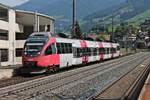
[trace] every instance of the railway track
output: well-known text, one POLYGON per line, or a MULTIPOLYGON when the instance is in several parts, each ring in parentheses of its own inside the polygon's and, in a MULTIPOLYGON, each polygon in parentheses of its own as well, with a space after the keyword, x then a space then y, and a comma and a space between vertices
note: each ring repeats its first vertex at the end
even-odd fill
MULTIPOLYGON (((45 75, 40 75, 38 76, 27 77, 17 76, 13 77, 9 79, 6 79, 0 80, 0 88, 7 87, 8 86, 17 84, 25 82, 36 79, 40 78, 45 77, 45 75)), ((123 58, 111 60, 100 64, 100 66, 103 66, 108 65, 114 63, 114 64, 117 63, 122 63, 120 62, 125 60, 123 59, 126 59, 133 56, 134 55, 129 55, 131 56, 127 56, 127 58, 123 58)), ((99 64, 96 64, 97 67, 99 64)), ((75 67, 72 69, 71 70, 75 69, 75 67)), ((51 74, 55 74, 57 73, 53 73, 51 74)), ((92 67, 95 68, 95 67, 96 66, 92 67)), ((69 70, 64 70, 67 71, 69 70)), ((49 75, 46 75, 46 77, 47 76, 49 75)))
POLYGON ((125 74, 133 69, 142 62, 149 57, 149 53, 139 53, 141 54, 137 54, 123 58, 114 60, 117 62, 109 61, 112 63, 108 63, 93 65, 86 67, 73 70, 61 73, 59 73, 55 75, 47 76, 47 77, 34 80, 15 85, 3 88, 0 89, 0 98, 3 100, 28 100, 33 99, 42 100, 46 98, 52 99, 56 99, 60 100, 65 99, 80 99, 82 100, 87 99, 92 96, 98 91, 103 89, 103 88, 117 79, 124 74, 125 74))
POLYGON ((95 93, 95 96, 92 96, 92 99, 95 100, 137 100, 140 92, 147 77, 149 73, 150 69, 150 62, 149 64, 150 58, 148 58, 148 59, 144 61, 144 62, 132 69, 132 70, 121 76, 113 82, 107 86, 102 90, 99 92, 95 93))
POLYGON ((45 77, 45 75, 40 75, 38 76, 25 77, 21 76, 15 76, 11 78, 7 79, 4 79, 0 80, 0 88, 6 87, 12 85, 18 84, 21 83, 32 80, 40 78, 45 77))

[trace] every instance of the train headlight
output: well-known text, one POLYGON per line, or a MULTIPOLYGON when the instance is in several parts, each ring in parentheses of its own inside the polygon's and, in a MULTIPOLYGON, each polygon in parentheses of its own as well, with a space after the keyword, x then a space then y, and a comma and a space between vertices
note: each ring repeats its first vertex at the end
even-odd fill
POLYGON ((27 55, 27 52, 25 50, 24 54, 27 55))
POLYGON ((40 55, 40 52, 36 53, 39 55, 40 55))

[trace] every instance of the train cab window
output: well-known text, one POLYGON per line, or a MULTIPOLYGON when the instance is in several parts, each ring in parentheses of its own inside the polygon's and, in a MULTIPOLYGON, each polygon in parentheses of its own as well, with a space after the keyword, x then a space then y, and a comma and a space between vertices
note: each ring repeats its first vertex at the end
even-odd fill
POLYGON ((50 45, 49 45, 46 50, 45 53, 45 55, 56 54, 56 49, 54 44, 50 45))
POLYGON ((52 54, 56 54, 56 49, 55 44, 53 44, 51 45, 52 49, 52 54))
POLYGON ((52 54, 52 49, 51 45, 49 46, 48 46, 45 52, 45 55, 49 55, 52 54))

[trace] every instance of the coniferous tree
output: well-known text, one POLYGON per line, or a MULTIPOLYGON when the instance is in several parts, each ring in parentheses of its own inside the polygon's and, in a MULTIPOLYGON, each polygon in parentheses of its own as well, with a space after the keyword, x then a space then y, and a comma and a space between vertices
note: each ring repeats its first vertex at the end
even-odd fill
POLYGON ((75 38, 80 39, 82 39, 83 36, 78 22, 76 20, 75 29, 75 38))

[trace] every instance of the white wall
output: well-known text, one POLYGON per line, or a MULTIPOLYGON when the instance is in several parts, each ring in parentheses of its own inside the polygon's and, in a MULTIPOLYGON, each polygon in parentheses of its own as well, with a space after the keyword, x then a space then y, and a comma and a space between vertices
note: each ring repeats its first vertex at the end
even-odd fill
POLYGON ((8 30, 9 38, 9 63, 10 65, 14 65, 15 59, 15 42, 14 44, 15 38, 15 34, 16 30, 15 32, 16 26, 15 21, 16 23, 16 16, 15 18, 16 15, 14 10, 10 9, 8 10, 8 14, 9 18, 8 16, 9 26, 8 25, 9 29, 9 32, 8 30))
POLYGON ((4 40, 0 40, 0 48, 9 48, 9 41, 4 40))
POLYGON ((3 30, 9 30, 9 26, 8 28, 9 24, 9 23, 5 21, 1 20, 0 21, 0 29, 3 30))

